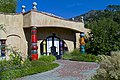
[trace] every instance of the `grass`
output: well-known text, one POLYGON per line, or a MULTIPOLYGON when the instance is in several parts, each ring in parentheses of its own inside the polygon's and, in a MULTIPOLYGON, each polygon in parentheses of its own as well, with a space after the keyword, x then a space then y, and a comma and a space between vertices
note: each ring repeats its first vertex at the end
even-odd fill
POLYGON ((63 58, 63 59, 67 60, 66 59, 68 60, 79 61, 91 62, 95 62, 96 60, 96 56, 91 54, 81 54, 79 50, 75 49, 74 51, 70 52, 68 52, 64 53, 63 58))
POLYGON ((35 61, 30 61, 28 60, 23 63, 24 64, 16 65, 10 64, 10 62, 8 61, 4 61, 2 62, 1 60, 0 65, 1 63, 0 68, 0 80, 11 80, 21 77, 25 76, 39 73, 51 70, 59 66, 59 64, 55 63, 51 63, 56 59, 52 56, 48 56, 50 57, 46 56, 40 58, 43 58, 35 61), (48 59, 47 61, 45 60, 48 59))

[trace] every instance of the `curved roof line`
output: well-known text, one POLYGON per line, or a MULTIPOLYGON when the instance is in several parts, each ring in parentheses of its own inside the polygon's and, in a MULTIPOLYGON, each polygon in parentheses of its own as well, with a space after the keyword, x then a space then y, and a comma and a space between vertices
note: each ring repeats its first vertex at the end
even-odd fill
MULTIPOLYGON (((24 15, 28 13, 34 11, 32 12, 37 12, 51 17, 63 20, 73 22, 79 23, 81 22, 72 21, 65 19, 61 17, 57 16, 53 14, 54 15, 49 15, 52 13, 43 12, 39 11, 35 10, 37 11, 33 10, 31 10, 22 14, 24 15)), ((81 23, 83 23, 82 21, 81 23)))

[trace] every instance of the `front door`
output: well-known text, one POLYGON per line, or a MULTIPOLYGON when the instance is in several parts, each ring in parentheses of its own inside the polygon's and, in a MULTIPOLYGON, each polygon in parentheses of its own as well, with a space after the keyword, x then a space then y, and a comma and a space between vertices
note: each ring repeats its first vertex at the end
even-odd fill
POLYGON ((50 36, 48 37, 44 40, 43 41, 41 44, 41 54, 44 55, 48 55, 52 54, 53 55, 58 59, 60 59, 62 54, 63 54, 64 50, 64 44, 65 44, 63 40, 60 39, 60 38, 53 35, 54 36, 50 36))

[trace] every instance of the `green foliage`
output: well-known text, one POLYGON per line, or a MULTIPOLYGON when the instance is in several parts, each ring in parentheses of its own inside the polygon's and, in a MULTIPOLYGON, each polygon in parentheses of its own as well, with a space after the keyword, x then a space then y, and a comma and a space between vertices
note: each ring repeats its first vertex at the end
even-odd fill
POLYGON ((56 57, 52 55, 48 55, 50 56, 41 56, 39 59, 39 61, 50 62, 50 63, 56 60, 56 57))
POLYGON ((96 60, 96 56, 91 54, 81 54, 79 50, 75 49, 75 50, 69 53, 66 53, 63 55, 63 59, 67 59, 75 61, 80 61, 91 62, 95 62, 96 60))
POLYGON ((106 8, 106 10, 111 11, 120 11, 120 5, 108 5, 106 8))
POLYGON ((49 63, 44 61, 34 60, 36 61, 31 61, 31 66, 37 66, 41 65, 42 66, 43 65, 47 65, 49 63))
MULTIPOLYGON (((47 71, 59 66, 57 63, 49 63, 46 65, 44 61, 45 66, 44 64, 43 66, 43 62, 42 65, 34 66, 30 68, 29 67, 26 71, 28 76, 29 75, 39 73, 47 71)), ((39 62, 38 64, 40 64, 39 62)))
POLYGON ((77 56, 81 54, 79 49, 76 49, 71 52, 69 53, 73 56, 77 56))
POLYGON ((119 7, 120 10, 120 6, 116 5, 109 5, 108 7, 107 5, 107 10, 99 11, 98 11, 93 15, 97 15, 95 16, 93 16, 91 21, 91 19, 89 20, 90 17, 87 19, 86 26, 84 26, 92 30, 92 32, 94 35, 94 40, 92 41, 89 40, 86 45, 86 49, 88 53, 91 53, 96 55, 101 54, 105 54, 109 55, 111 51, 115 51, 120 50, 120 35, 119 37, 120 33, 120 14, 117 8, 114 7, 119 7))
POLYGON ((34 74, 44 72, 52 69, 59 66, 57 63, 47 63, 46 65, 46 62, 37 61, 33 61, 28 65, 32 65, 30 66, 26 66, 24 65, 19 67, 21 68, 14 69, 6 70, 0 73, 0 79, 5 80, 10 80, 8 79, 12 80, 16 78, 22 77, 25 76, 34 74))
POLYGON ((107 54, 109 55, 111 51, 115 51, 120 50, 120 35, 119 37, 120 33, 120 5, 108 5, 105 10, 93 10, 87 13, 80 16, 75 17, 74 19, 75 21, 79 21, 81 20, 81 16, 84 16, 85 23, 85 27, 91 29, 92 32, 94 36, 94 40, 92 42, 90 39, 86 39, 86 44, 87 42, 86 47, 87 53, 91 53, 96 55, 101 54, 107 54))
POLYGON ((91 54, 82 54, 78 56, 72 56, 74 57, 70 60, 80 61, 91 62, 95 62, 96 60, 96 56, 91 54))
POLYGON ((23 61, 22 56, 21 54, 23 54, 16 49, 11 47, 12 48, 8 48, 6 45, 6 51, 10 53, 9 56, 10 60, 9 58, 9 63, 15 65, 21 65, 23 61))
POLYGON ((98 60, 100 65, 100 67, 97 72, 97 74, 91 79, 94 80, 120 80, 120 51, 118 52, 112 52, 111 56, 99 55, 98 58, 99 56, 98 60))
POLYGON ((7 47, 6 50, 10 52, 10 60, 7 61, 7 60, 0 61, 0 80, 13 80, 13 79, 29 75, 38 73, 50 70, 54 68, 60 66, 56 63, 51 63, 55 60, 57 59, 53 56, 52 55, 48 56, 44 57, 46 56, 40 58, 39 60, 35 61, 29 61, 28 59, 24 61, 23 62, 22 58, 20 54, 22 54, 16 50, 15 50, 12 48, 8 49, 7 47))
POLYGON ((10 13, 14 13, 16 9, 17 4, 17 0, 0 0, 0 12, 10 13))
POLYGON ((62 57, 63 59, 68 60, 72 59, 72 57, 70 53, 69 52, 65 52, 62 57))
POLYGON ((97 55, 98 54, 110 54, 111 51, 115 51, 120 50, 120 35, 119 37, 120 33, 120 25, 116 22, 114 21, 110 18, 102 18, 96 21, 93 21, 91 24, 90 22, 88 28, 91 28, 92 30, 93 35, 94 33, 94 40, 92 41, 88 41, 87 45, 86 46, 87 50, 89 50, 89 52, 90 52, 97 55))

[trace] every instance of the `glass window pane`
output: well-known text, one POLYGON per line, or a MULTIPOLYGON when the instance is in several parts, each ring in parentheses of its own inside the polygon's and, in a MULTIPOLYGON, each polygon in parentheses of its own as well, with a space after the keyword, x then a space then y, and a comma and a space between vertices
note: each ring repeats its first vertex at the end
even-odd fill
POLYGON ((59 39, 58 38, 54 38, 54 41, 59 41, 59 39))
POLYGON ((51 53, 52 42, 52 38, 53 37, 47 39, 47 53, 51 53))
POLYGON ((59 55, 59 39, 58 38, 54 38, 54 45, 56 48, 57 55, 59 55))
POLYGON ((51 37, 46 40, 48 41, 52 41, 52 37, 51 37))

